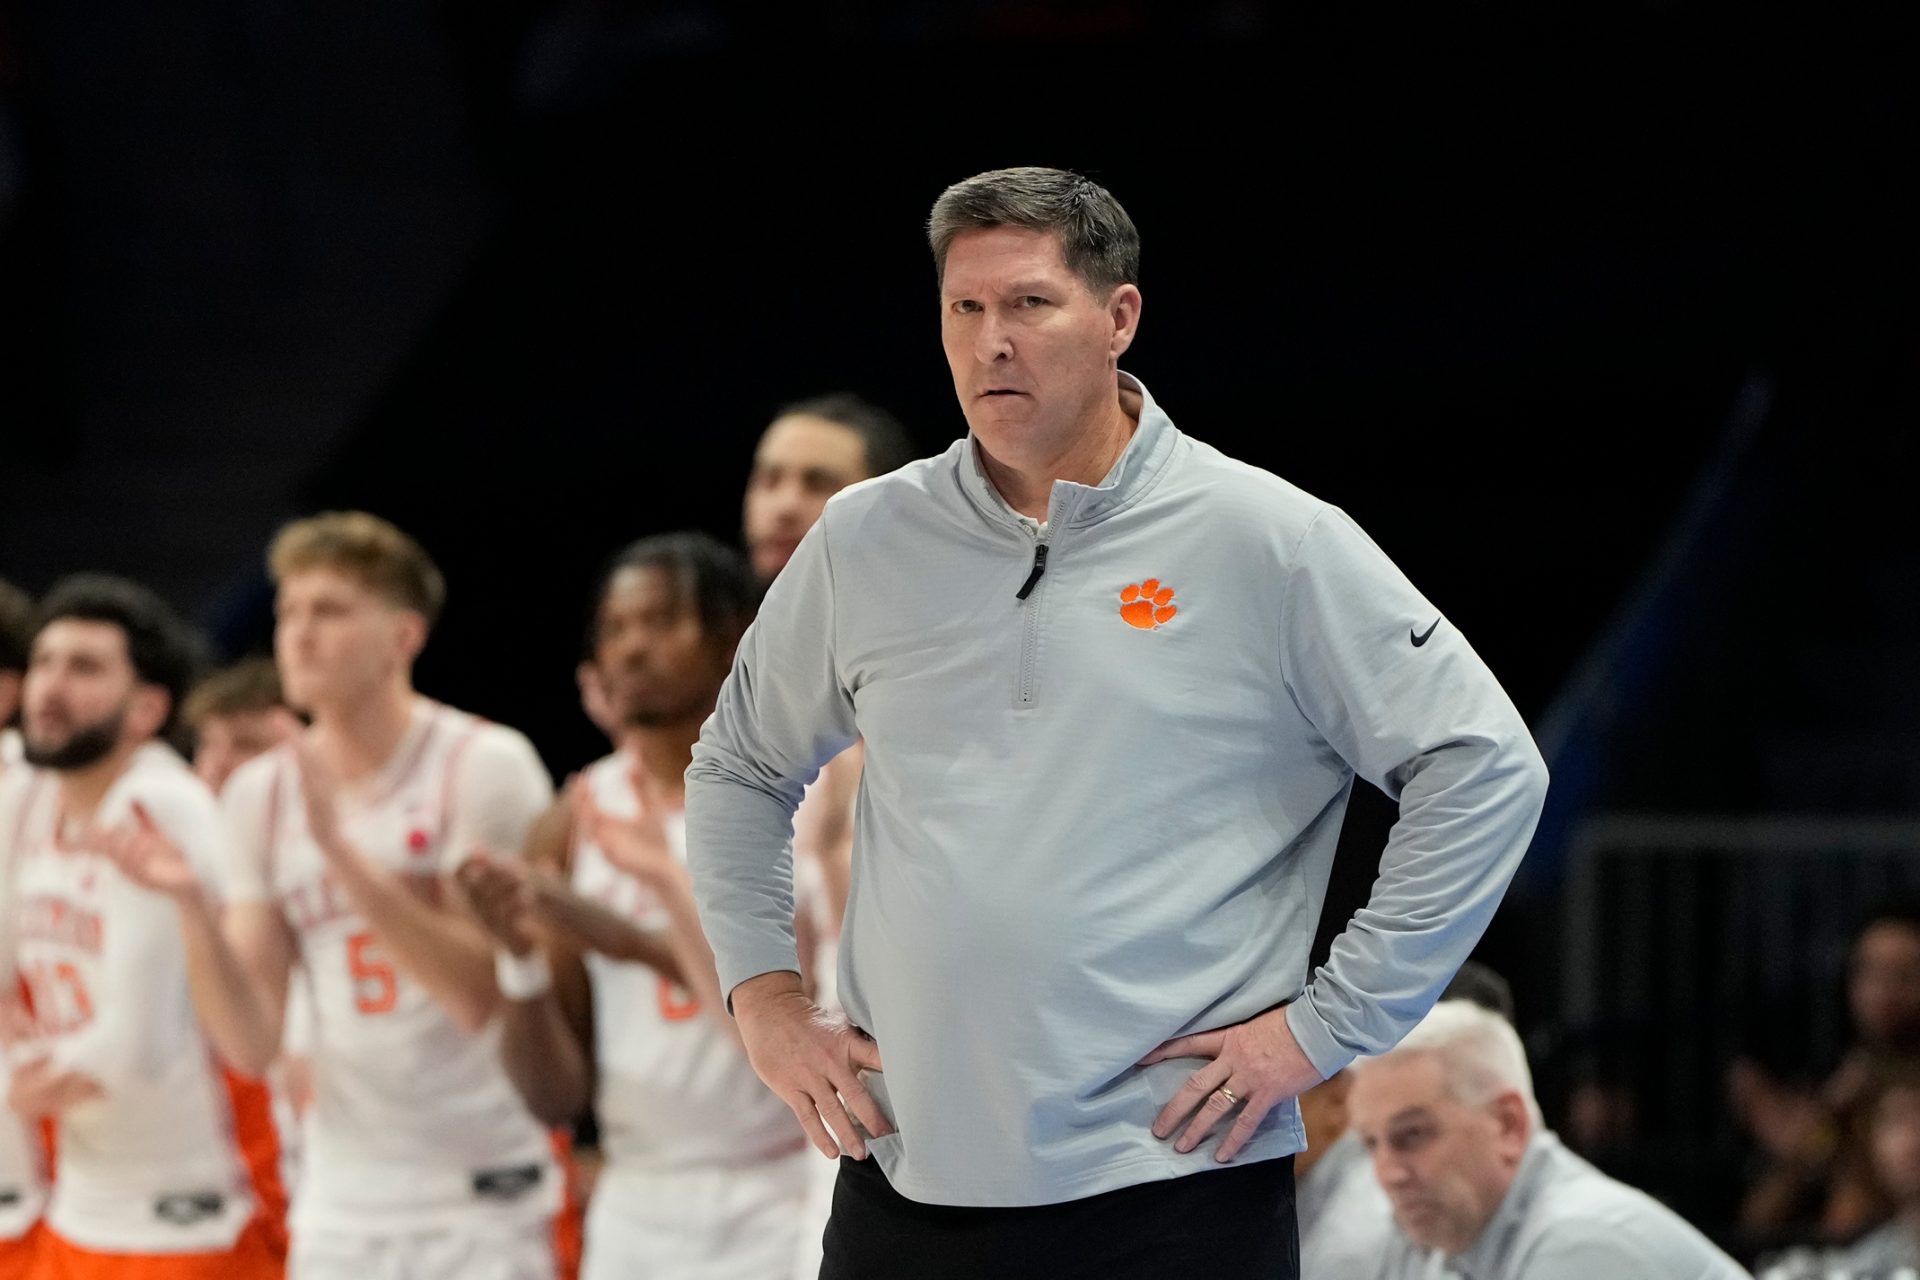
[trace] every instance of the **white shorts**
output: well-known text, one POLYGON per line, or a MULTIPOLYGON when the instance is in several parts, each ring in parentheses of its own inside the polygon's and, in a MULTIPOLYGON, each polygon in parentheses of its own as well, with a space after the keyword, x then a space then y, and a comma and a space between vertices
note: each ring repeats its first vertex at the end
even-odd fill
POLYGON ((287 1268, 288 1280, 558 1280, 555 1246, 551 1224, 544 1220, 529 1225, 374 1235, 320 1230, 294 1233, 287 1268))
POLYGON ((600 1174, 587 1210, 582 1280, 782 1280, 791 1271, 806 1187, 805 1151, 755 1166, 715 1169, 634 1170, 610 1162, 600 1174))

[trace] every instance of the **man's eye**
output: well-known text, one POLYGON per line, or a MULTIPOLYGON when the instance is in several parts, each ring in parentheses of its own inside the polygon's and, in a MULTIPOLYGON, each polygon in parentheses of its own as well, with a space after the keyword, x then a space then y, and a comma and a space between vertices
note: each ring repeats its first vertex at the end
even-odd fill
POLYGON ((1026 309, 1034 309, 1046 305, 1046 299, 1035 295, 1026 295, 1019 299, 1018 305, 1026 309))
POLYGON ((957 312, 965 314, 970 314, 979 310, 979 304, 971 300, 962 300, 954 304, 954 308, 957 312))

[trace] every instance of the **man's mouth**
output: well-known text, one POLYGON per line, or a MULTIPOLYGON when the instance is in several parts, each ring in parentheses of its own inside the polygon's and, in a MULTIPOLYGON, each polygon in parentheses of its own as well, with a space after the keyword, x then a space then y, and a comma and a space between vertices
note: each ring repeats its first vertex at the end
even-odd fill
POLYGON ((991 388, 981 393, 983 397, 1014 396, 1027 395, 1023 391, 1007 388, 991 388))

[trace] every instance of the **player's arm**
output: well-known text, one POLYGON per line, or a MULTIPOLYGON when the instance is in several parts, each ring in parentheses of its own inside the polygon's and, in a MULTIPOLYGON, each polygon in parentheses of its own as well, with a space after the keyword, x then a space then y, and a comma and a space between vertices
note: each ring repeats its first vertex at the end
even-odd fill
POLYGON ((637 769, 633 781, 642 801, 637 818, 618 818, 593 805, 591 794, 583 790, 577 795, 578 819, 611 862, 646 884, 665 911, 669 921, 667 934, 683 976, 680 981, 700 1005, 738 1042, 739 1031, 726 1009, 714 955, 702 927, 688 870, 671 846, 658 816, 662 809, 637 769))
POLYGON ((537 908, 551 930, 565 934, 576 950, 596 952, 614 960, 643 964, 676 983, 686 986, 678 955, 665 931, 642 929, 620 915, 572 890, 569 880, 571 841, 575 814, 570 794, 561 794, 534 824, 527 838, 524 855, 532 873, 531 884, 537 908))
POLYGON ((526 868, 479 853, 462 864, 456 875, 465 900, 496 949, 496 966, 503 997, 500 1053, 506 1074, 534 1117, 550 1127, 567 1124, 580 1115, 591 1101, 594 1084, 591 990, 580 952, 543 925, 526 868))
MULTIPOLYGON (((229 847, 228 833, 215 822, 203 831, 176 832, 163 826, 142 803, 135 801, 130 821, 97 837, 97 843, 133 881, 170 898, 177 908, 190 994, 204 1030, 221 1057, 243 1075, 261 1077, 278 1053, 285 996, 294 953, 293 938, 277 907, 267 900, 263 884, 254 893, 241 888, 244 900, 221 906, 217 887, 210 883, 216 865, 229 847)), ((234 851, 230 867, 245 862, 245 851, 234 851)), ((253 882, 243 875, 235 876, 242 886, 253 882)))
POLYGON ((471 1032, 485 1026, 499 1001, 492 974, 492 952, 480 930, 456 912, 431 900, 390 871, 373 863, 342 838, 322 845, 332 875, 394 958, 396 966, 417 982, 463 1028, 471 1032))
MULTIPOLYGON (((314 752, 300 751, 300 776, 310 832, 327 860, 330 873, 366 919, 399 968, 420 985, 464 1030, 483 1028, 499 1006, 491 943, 480 926, 439 892, 426 892, 364 855, 346 838, 337 818, 338 782, 314 752)), ((532 822, 550 799, 551 787, 532 749, 520 736, 487 731, 465 751, 452 783, 453 822, 446 838, 459 855, 472 848, 518 851, 532 822)))

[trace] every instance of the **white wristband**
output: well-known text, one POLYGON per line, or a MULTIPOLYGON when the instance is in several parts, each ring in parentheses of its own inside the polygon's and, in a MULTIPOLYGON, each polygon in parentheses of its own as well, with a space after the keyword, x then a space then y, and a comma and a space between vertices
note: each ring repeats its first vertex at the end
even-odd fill
POLYGON ((495 964, 497 985, 503 997, 512 1002, 521 1002, 534 999, 551 989, 551 969, 544 950, 536 949, 525 956, 517 956, 504 949, 497 949, 495 964))

